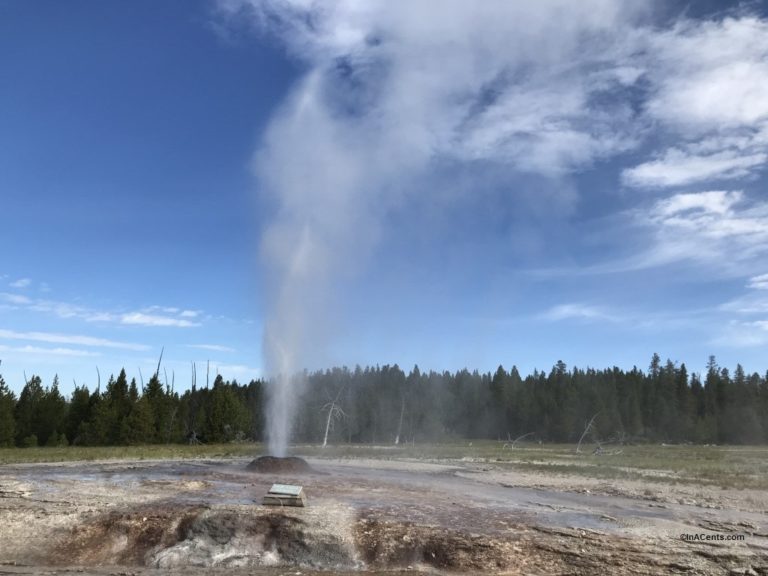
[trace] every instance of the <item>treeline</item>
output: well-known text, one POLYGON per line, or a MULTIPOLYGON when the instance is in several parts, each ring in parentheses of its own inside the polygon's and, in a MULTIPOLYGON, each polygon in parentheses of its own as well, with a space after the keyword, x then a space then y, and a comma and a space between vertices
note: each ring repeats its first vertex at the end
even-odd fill
POLYGON ((111 376, 104 389, 99 386, 91 392, 86 385, 76 386, 69 399, 61 395, 57 376, 49 387, 43 387, 40 376, 33 376, 26 382, 17 400, 0 375, 0 446, 123 445, 200 441, 219 442, 261 438, 263 426, 261 416, 264 404, 262 383, 254 380, 247 385, 224 381, 219 374, 210 388, 193 388, 180 395, 171 386, 162 383, 157 373, 140 389, 134 378, 129 382, 123 369, 117 377, 111 376))
MULTIPOLYGON (((455 372, 421 372, 417 366, 407 373, 396 365, 349 369, 340 367, 304 375, 305 382, 297 396, 298 409, 293 438, 299 442, 322 443, 327 429, 329 442, 378 443, 428 442, 463 439, 512 439, 525 435, 544 441, 577 442, 587 422, 596 415, 592 433, 597 440, 625 442, 768 443, 768 375, 747 374, 739 364, 732 373, 710 357, 705 374, 689 374, 684 364, 664 363, 655 354, 647 371, 639 370, 569 368, 560 361, 548 372, 535 371, 523 378, 514 366, 508 371, 501 366, 493 373, 463 370, 455 372)), ((120 445, 152 443, 262 441, 265 433, 266 384, 258 379, 243 385, 217 376, 212 385, 179 393, 155 375, 141 388, 123 372, 91 392, 85 385, 76 387, 69 399, 61 396, 57 378, 45 388, 37 375, 27 381, 17 399, 0 376, 0 445, 120 445)))

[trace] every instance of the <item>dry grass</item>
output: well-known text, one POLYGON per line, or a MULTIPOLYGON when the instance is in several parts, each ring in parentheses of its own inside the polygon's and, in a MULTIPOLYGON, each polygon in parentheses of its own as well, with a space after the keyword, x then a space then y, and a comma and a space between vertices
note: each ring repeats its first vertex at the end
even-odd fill
POLYGON ((456 460, 490 464, 498 467, 540 472, 548 474, 568 474, 603 479, 635 479, 653 482, 707 485, 737 488, 768 489, 768 446, 708 446, 651 444, 620 447, 621 453, 610 455, 593 455, 588 447, 577 455, 574 445, 525 443, 511 449, 498 442, 481 441, 469 443, 411 445, 402 447, 340 446, 323 449, 316 447, 300 447, 303 455, 340 458, 369 457, 384 459, 397 459, 404 458, 449 463, 456 460))
MULTIPOLYGON (((512 449, 499 442, 471 442, 398 446, 344 445, 321 447, 314 445, 296 445, 292 452, 306 457, 339 458, 411 459, 449 464, 453 461, 485 463, 504 468, 555 474, 565 474, 604 479, 637 479, 652 482, 694 484, 737 488, 768 489, 768 446, 729 446, 649 445, 623 446, 621 454, 594 456, 588 448, 577 455, 574 445, 523 443, 512 449)), ((8 448, 0 449, 0 464, 111 460, 142 460, 251 457, 266 453, 263 444, 240 443, 207 445, 158 445, 119 447, 102 447, 8 448)))
POLYGON ((187 445, 154 445, 107 447, 47 447, 25 448, 0 448, 0 464, 35 463, 79 461, 122 460, 149 460, 211 458, 244 457, 253 457, 263 452, 263 445, 251 443, 187 445))

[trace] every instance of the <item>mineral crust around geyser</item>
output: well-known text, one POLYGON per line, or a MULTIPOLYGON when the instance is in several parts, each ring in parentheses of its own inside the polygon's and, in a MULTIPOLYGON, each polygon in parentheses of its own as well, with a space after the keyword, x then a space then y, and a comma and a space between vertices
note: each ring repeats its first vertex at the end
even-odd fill
POLYGON ((269 474, 305 474, 314 472, 313 468, 303 459, 299 457, 279 457, 266 455, 258 457, 249 463, 246 468, 251 472, 269 474))

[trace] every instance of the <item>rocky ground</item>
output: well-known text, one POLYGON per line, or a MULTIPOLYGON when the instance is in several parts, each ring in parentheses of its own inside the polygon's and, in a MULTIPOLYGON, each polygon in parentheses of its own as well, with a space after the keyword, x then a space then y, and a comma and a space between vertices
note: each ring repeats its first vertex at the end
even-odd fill
POLYGON ((269 575, 380 573, 563 574, 768 574, 768 496, 765 492, 632 480, 605 481, 562 474, 550 476, 487 463, 457 460, 443 463, 355 458, 341 460, 311 459, 311 473, 262 474, 247 470, 247 459, 114 462, 12 465, 0 466, 0 574, 258 574, 269 575), (268 508, 259 503, 273 482, 303 484, 310 502, 307 508, 268 508), (684 541, 680 534, 706 534, 724 540, 684 541))

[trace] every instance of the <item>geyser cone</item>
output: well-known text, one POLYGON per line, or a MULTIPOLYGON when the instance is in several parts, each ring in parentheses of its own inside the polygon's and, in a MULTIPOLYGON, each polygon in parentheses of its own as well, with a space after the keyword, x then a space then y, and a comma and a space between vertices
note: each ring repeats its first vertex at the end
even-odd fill
POLYGON ((302 474, 311 473, 315 470, 303 459, 299 457, 280 457, 267 455, 258 457, 247 465, 247 469, 252 472, 270 474, 302 474))

